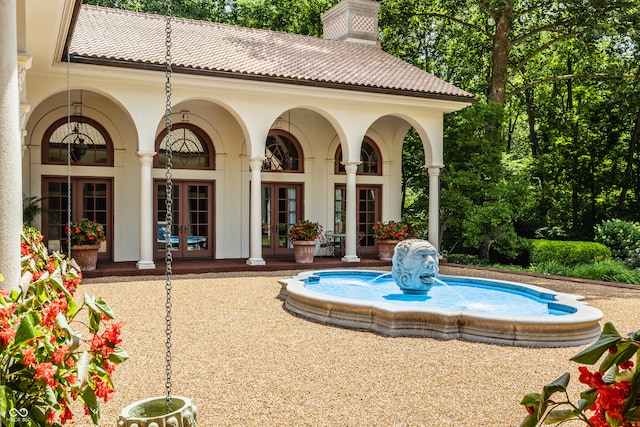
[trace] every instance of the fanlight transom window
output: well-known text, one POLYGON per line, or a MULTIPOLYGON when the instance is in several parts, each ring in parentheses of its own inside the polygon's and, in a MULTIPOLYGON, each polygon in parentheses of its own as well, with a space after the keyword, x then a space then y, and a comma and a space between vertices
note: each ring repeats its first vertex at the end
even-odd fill
MULTIPOLYGON (((381 158, 379 151, 375 143, 367 137, 364 138, 361 148, 360 163, 358 166, 357 174, 368 175, 382 175, 381 158)), ((337 150, 336 159, 336 173, 345 173, 345 168, 342 162, 343 158, 341 145, 337 150)))
MULTIPOLYGON (((178 123, 173 126, 170 134, 170 138, 172 157, 172 167, 180 169, 213 169, 213 146, 205 132, 195 126, 185 123, 178 123)), ((157 146, 156 167, 164 167, 167 163, 167 145, 166 130, 159 135, 157 146)))
POLYGON ((70 160, 72 164, 93 165, 112 165, 112 145, 109 136, 104 128, 94 120, 79 116, 72 116, 68 119, 64 118, 56 121, 45 134, 45 146, 43 163, 58 164, 66 164, 68 160, 68 151, 70 147, 70 160))
POLYGON ((265 148, 265 159, 263 165, 263 171, 302 171, 301 152, 301 148, 295 139, 288 133, 281 131, 273 131, 267 138, 265 148))

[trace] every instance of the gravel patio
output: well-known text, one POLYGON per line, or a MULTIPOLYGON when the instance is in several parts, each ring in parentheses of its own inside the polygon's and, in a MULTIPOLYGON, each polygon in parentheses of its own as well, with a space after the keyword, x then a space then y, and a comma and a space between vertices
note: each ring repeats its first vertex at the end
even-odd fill
MULTIPOLYGON (((175 276, 173 280, 173 373, 172 378, 173 394, 192 398, 199 409, 198 427, 227 426, 518 426, 527 412, 518 404, 525 394, 536 391, 565 372, 571 372, 576 398, 583 387, 577 381, 577 365, 568 359, 582 348, 516 348, 452 340, 446 341, 418 338, 392 338, 317 324, 288 314, 277 297, 280 287, 277 279, 294 275, 294 271, 217 273, 175 276)), ((114 309, 118 320, 124 320, 123 345, 132 358, 116 369, 115 381, 116 393, 111 401, 102 405, 103 426, 114 426, 121 409, 135 401, 164 394, 165 378, 165 282, 163 277, 137 278, 103 278, 85 279, 78 292, 104 297, 114 309)), ((535 284, 559 291, 584 295, 589 303, 606 313, 603 322, 612 321, 622 335, 640 328, 640 289, 464 268, 441 266, 441 273, 489 277, 535 284)), ((77 414, 74 426, 87 426, 87 419, 77 414)))

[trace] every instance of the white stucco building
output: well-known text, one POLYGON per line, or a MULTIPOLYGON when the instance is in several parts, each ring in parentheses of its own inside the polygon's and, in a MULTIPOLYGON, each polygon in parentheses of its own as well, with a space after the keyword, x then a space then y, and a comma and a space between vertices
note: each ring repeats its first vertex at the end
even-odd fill
MULTIPOLYGON (((180 19, 172 19, 172 116, 175 258, 246 258, 249 265, 261 265, 267 257, 292 253, 286 234, 289 224, 306 217, 345 237, 344 261, 358 261, 357 242, 362 253, 375 250, 370 227, 378 220, 400 219, 402 139, 413 126, 422 138, 430 181, 430 241, 438 242, 438 176, 443 164, 442 142, 443 114, 459 110, 473 102, 472 95, 382 51, 377 42, 377 16, 379 3, 366 0, 346 0, 324 15, 325 37, 317 38, 180 19)), ((74 220, 86 215, 105 224, 108 238, 101 250, 101 258, 116 261, 137 261, 138 268, 151 268, 163 252, 165 157, 165 17, 82 5, 79 0, 17 0, 15 15, 3 5, 14 2, 2 0, 3 32, 15 29, 15 46, 10 52, 3 48, 4 63, 19 71, 11 82, 16 94, 5 92, 3 102, 19 104, 21 134, 2 123, 12 140, 2 139, 3 146, 11 145, 22 161, 20 185, 25 196, 42 196, 49 211, 39 225, 52 249, 64 246, 67 199, 67 175, 71 174, 71 207, 74 220), (67 143, 71 138, 71 167, 67 165, 67 143)), ((15 225, 2 216, 0 232, 12 237, 15 225)), ((0 174, 11 173, 0 164, 0 174)))

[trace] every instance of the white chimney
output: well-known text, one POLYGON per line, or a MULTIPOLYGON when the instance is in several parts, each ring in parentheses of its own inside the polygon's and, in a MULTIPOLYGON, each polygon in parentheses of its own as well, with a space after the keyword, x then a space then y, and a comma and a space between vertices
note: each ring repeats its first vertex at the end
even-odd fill
POLYGON ((344 0, 322 15, 323 29, 323 36, 327 39, 338 40, 375 45, 378 45, 378 13, 380 6, 379 2, 367 0, 344 0))

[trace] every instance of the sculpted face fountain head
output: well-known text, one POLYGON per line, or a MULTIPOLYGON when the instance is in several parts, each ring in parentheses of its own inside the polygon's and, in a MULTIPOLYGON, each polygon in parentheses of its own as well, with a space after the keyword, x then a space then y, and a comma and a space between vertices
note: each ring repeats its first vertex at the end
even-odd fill
POLYGON ((426 240, 416 239, 409 239, 400 242, 396 245, 392 261, 392 276, 396 283, 405 294, 425 294, 430 290, 433 285, 433 279, 438 275, 438 258, 436 248, 426 240))

